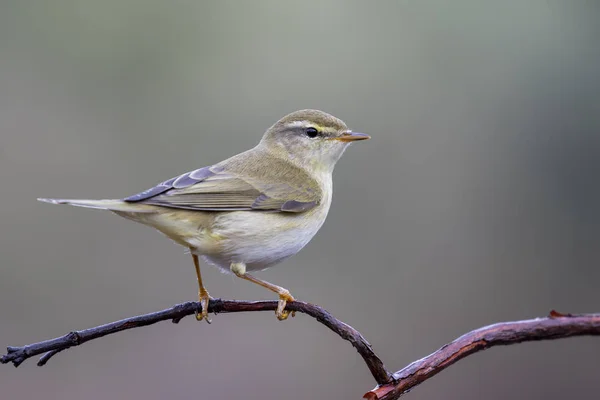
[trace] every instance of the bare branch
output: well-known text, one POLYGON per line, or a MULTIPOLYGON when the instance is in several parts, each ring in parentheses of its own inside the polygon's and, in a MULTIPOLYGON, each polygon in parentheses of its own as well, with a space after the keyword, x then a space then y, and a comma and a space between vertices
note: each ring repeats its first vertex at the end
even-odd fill
MULTIPOLYGON (((390 374, 379 357, 373 351, 371 346, 357 330, 333 317, 330 313, 318 306, 298 301, 287 303, 286 309, 303 313, 313 317, 353 345, 364 360, 379 386, 364 395, 365 400, 395 400, 413 388, 465 357, 494 346, 515 344, 527 341, 547 340, 588 335, 600 335, 600 314, 570 315, 552 311, 548 317, 522 321, 498 323, 469 332, 431 354, 414 362, 393 374, 390 374)), ((186 316, 194 314, 202 306, 197 302, 189 302, 176 305, 166 310, 125 319, 85 330, 71 332, 61 337, 20 347, 8 347, 7 354, 0 358, 0 362, 4 364, 11 362, 16 367, 29 358, 43 353, 37 364, 43 367, 55 354, 94 339, 122 331, 153 324, 167 320, 177 323, 186 316)), ((214 299, 209 302, 209 313, 227 313, 257 311, 274 311, 277 307, 277 301, 261 301, 255 302, 214 299)))
POLYGON ((499 345, 509 345, 529 341, 534 341, 558 339, 575 336, 594 335, 600 335, 600 314, 570 315, 552 311, 548 317, 521 321, 500 323, 488 326, 469 332, 431 354, 414 362, 393 374, 393 381, 377 387, 364 395, 365 400, 394 400, 421 383, 437 374, 458 361, 474 353, 499 345))
MULTIPOLYGON (((29 358, 44 353, 36 365, 41 366, 46 364, 50 358, 59 352, 84 343, 88 341, 129 329, 150 325, 161 321, 170 320, 177 324, 183 317, 193 314, 202 308, 199 302, 189 302, 176 305, 171 308, 157 312, 129 318, 84 330, 71 332, 60 337, 20 347, 7 347, 7 354, 0 358, 0 363, 5 364, 11 362, 16 367, 29 358)), ((318 306, 298 301, 287 303, 286 310, 304 313, 316 319, 344 339, 350 342, 362 357, 377 383, 382 384, 391 381, 391 375, 365 338, 352 327, 333 317, 330 313, 318 306)), ((255 302, 214 299, 209 302, 208 312, 213 313, 227 313, 257 311, 274 311, 277 307, 277 301, 259 301, 255 302)))

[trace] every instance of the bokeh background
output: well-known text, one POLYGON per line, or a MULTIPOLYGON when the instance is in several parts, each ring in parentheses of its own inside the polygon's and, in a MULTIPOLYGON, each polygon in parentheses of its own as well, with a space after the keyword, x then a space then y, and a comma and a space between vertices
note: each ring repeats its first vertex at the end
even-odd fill
MULTIPOLYGON (((591 1, 381 1, 227 2, 124 0, 5 0, 0 5, 0 345, 21 345, 195 299, 197 289, 191 260, 184 250, 150 229, 106 213, 37 203, 36 197, 110 198, 130 195, 183 172, 211 164, 256 145, 263 131, 282 115, 300 108, 320 108, 344 119, 353 129, 370 133, 373 139, 350 148, 334 173, 334 203, 326 225, 299 255, 259 276, 289 288, 298 299, 318 303, 363 333, 391 370, 397 370, 465 332, 489 323, 547 315, 552 308, 565 312, 600 312, 600 183, 600 3, 591 1)), ((110 336, 60 354, 42 369, 31 359, 18 368, 0 367, 2 399, 103 399, 107 398, 172 399, 358 399, 375 383, 354 348, 303 314, 281 324, 271 312, 215 316, 211 326, 187 318, 177 326, 167 323, 110 336)), ((592 337, 497 348, 468 358, 408 394, 409 399, 532 399, 592 398, 597 395, 600 341, 592 337)), ((266 290, 206 267, 203 272, 211 294, 222 298, 273 299, 266 290)))

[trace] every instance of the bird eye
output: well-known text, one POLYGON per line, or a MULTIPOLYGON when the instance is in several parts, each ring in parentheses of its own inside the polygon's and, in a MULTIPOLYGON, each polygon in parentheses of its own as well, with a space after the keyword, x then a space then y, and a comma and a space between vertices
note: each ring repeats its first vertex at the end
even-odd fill
POLYGON ((318 134, 319 133, 317 129, 313 127, 310 127, 306 129, 306 135, 311 138, 315 138, 318 134))

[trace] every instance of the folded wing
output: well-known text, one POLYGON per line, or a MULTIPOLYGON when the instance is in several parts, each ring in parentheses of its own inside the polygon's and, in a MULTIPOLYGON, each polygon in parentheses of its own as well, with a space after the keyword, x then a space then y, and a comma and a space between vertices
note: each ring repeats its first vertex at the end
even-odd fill
POLYGON ((304 212, 316 206, 321 200, 322 194, 319 184, 303 170, 287 162, 265 153, 255 151, 240 154, 216 165, 192 171, 171 179, 145 191, 123 200, 127 202, 134 202, 181 209, 212 211, 225 211, 246 210, 288 212, 304 212))

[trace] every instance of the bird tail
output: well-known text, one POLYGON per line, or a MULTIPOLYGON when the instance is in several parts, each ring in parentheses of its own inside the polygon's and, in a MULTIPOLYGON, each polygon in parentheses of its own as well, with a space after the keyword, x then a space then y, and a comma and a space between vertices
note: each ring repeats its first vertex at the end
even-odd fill
POLYGON ((144 204, 127 202, 115 199, 103 200, 75 199, 58 199, 38 198, 38 201, 54 204, 66 204, 79 207, 108 210, 113 211, 142 213, 145 212, 152 212, 157 210, 154 206, 144 204))

